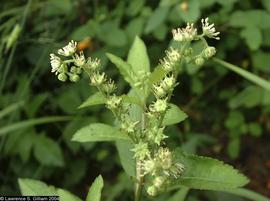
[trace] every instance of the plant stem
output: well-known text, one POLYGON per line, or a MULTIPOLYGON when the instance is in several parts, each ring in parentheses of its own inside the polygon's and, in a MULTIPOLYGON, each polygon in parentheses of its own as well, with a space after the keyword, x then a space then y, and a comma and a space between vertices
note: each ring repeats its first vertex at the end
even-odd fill
POLYGON ((135 201, 140 201, 142 192, 142 189, 144 177, 142 176, 141 175, 141 169, 139 165, 140 162, 137 159, 136 164, 136 176, 135 191, 135 201))

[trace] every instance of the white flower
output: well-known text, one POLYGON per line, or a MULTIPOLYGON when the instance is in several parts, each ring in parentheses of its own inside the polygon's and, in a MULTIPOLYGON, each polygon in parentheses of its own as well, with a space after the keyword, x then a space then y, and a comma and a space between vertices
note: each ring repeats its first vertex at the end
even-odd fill
POLYGON ((149 108, 151 112, 156 113, 158 113, 165 112, 168 106, 167 101, 166 99, 157 99, 156 102, 154 102, 151 106, 150 104, 150 108, 149 108))
POLYGON ((202 19, 201 22, 202 24, 203 34, 210 38, 214 38, 214 39, 218 40, 221 38, 219 37, 217 36, 221 33, 220 32, 216 32, 216 30, 214 26, 214 24, 209 24, 208 20, 209 20, 207 17, 206 19, 202 19))
POLYGON ((106 103, 106 105, 109 109, 114 110, 112 109, 117 109, 120 105, 122 102, 122 97, 121 97, 114 95, 110 97, 109 97, 106 103))
POLYGON ((61 49, 58 50, 58 54, 65 56, 70 56, 76 52, 77 46, 77 42, 76 42, 72 40, 67 44, 69 45, 67 45, 61 49))
POLYGON ((57 76, 59 68, 61 65, 61 59, 57 56, 54 54, 50 54, 50 60, 51 68, 52 66, 51 72, 56 74, 57 76))
POLYGON ((90 77, 91 83, 93 86, 99 86, 105 82, 106 80, 106 76, 104 72, 100 74, 98 71, 97 73, 95 73, 90 77))
POLYGON ((197 33, 197 29, 195 27, 194 29, 194 24, 187 23, 187 24, 186 28, 181 28, 173 29, 172 31, 173 37, 175 41, 186 42, 191 41, 196 37, 197 33))
POLYGON ((161 85, 157 84, 154 84, 153 87, 153 91, 156 98, 161 98, 165 96, 166 94, 166 92, 161 85))
POLYGON ((171 49, 165 51, 166 55, 166 57, 162 60, 160 60, 161 65, 164 70, 168 72, 173 70, 175 66, 179 61, 181 58, 181 54, 176 49, 172 48, 169 48, 171 49))
POLYGON ((98 69, 101 65, 101 61, 97 58, 93 59, 90 57, 88 57, 85 67, 88 69, 91 69, 89 70, 94 71, 98 69))
POLYGON ((86 62, 83 52, 80 52, 79 56, 78 54, 75 54, 75 60, 74 61, 75 65, 79 66, 79 67, 83 66, 86 62))
POLYGON ((175 76, 166 76, 162 81, 160 85, 161 85, 164 90, 168 91, 172 90, 175 85, 175 81, 176 81, 174 77, 175 76))

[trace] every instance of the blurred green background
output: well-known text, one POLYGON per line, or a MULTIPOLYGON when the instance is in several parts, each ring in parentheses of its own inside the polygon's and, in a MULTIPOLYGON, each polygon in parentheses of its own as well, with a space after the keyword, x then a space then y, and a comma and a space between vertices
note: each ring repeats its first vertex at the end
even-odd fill
MULTIPOLYGON (((35 178, 56 186, 67 189, 81 197, 85 197, 89 187, 95 177, 101 172, 105 181, 104 200, 132 200, 132 183, 122 170, 115 146, 111 143, 91 143, 81 144, 69 141, 77 129, 91 122, 113 123, 112 114, 102 107, 97 106, 81 110, 76 108, 95 90, 89 84, 86 76, 78 83, 62 83, 50 72, 49 55, 72 39, 78 41, 80 49, 90 56, 102 58, 103 67, 116 82, 121 93, 127 92, 127 85, 104 54, 109 52, 125 58, 135 36, 138 35, 146 42, 153 69, 156 65, 171 41, 171 28, 184 26, 185 22, 194 22, 199 25, 201 18, 209 17, 221 34, 221 41, 208 41, 217 48, 217 57, 239 66, 269 81, 270 74, 270 0, 163 0, 159 1, 131 0, 1 0, 0 5, 0 159, 0 195, 20 195, 17 178, 35 178)), ((170 134, 169 146, 173 147, 180 144, 185 151, 218 158, 235 166, 252 179, 248 187, 266 196, 270 196, 270 92, 258 87, 236 74, 213 62, 208 62, 202 67, 185 65, 172 101, 181 107, 189 116, 181 125, 170 127, 166 132, 170 134)), ((187 201, 223 200, 237 201, 244 199, 223 193, 198 191, 190 191, 187 201)), ((157 200, 166 200, 170 194, 165 194, 157 200)))

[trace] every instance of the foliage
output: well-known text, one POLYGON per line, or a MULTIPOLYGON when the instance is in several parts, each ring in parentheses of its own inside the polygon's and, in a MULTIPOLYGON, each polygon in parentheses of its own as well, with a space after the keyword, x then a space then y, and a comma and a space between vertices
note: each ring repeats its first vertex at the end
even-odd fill
MULTIPOLYGON (((115 123, 111 114, 99 106, 104 103, 104 99, 94 99, 95 90, 89 88, 87 79, 83 75, 80 83, 62 85, 55 79, 49 77, 49 66, 48 55, 69 39, 79 40, 78 47, 88 55, 101 58, 103 68, 116 82, 119 93, 127 93, 127 85, 119 75, 119 71, 109 67, 106 52, 113 54, 118 65, 126 65, 121 58, 128 58, 128 51, 137 35, 145 41, 151 67, 155 67, 169 44, 175 46, 171 39, 170 30, 187 22, 196 22, 207 14, 221 33, 221 40, 210 44, 217 47, 217 57, 241 67, 242 72, 249 72, 267 80, 269 76, 269 67, 270 61, 268 51, 270 43, 269 36, 269 4, 267 0, 255 1, 248 0, 244 2, 237 0, 226 1, 216 0, 191 0, 187 1, 177 0, 170 1, 166 0, 153 2, 141 0, 125 1, 50 0, 14 1, 2 0, 1 5, 0 24, 0 79, 0 142, 1 172, 0 177, 1 185, 0 194, 19 195, 19 189, 16 183, 18 176, 42 180, 69 190, 85 198, 89 184, 100 172, 105 177, 107 187, 103 191, 103 200, 123 199, 127 200, 131 199, 132 186, 126 185, 131 182, 129 178, 119 175, 120 161, 131 160, 126 151, 130 149, 127 144, 116 141, 117 149, 110 143, 85 143, 81 144, 71 141, 73 134, 79 129, 95 122, 100 122, 111 125, 115 123), (38 144, 48 144, 56 148, 50 149, 55 157, 44 157, 49 149, 38 148, 38 144), (55 158, 59 159, 61 165, 56 165, 55 158), (120 160, 116 153, 118 149, 120 160), (89 97, 88 101, 82 104, 89 97)), ((242 77, 215 61, 206 63, 203 68, 188 63, 182 68, 180 83, 176 88, 172 101, 184 112, 170 124, 178 123, 185 117, 184 113, 190 116, 179 126, 171 125, 165 132, 171 137, 166 142, 172 147, 181 144, 183 149, 195 153, 205 153, 229 160, 226 155, 230 156, 230 163, 238 165, 250 177, 252 169, 245 163, 249 156, 266 160, 264 155, 246 154, 246 150, 256 150, 259 142, 267 142, 270 125, 268 119, 270 98, 268 91, 242 77), (247 147, 247 141, 253 141, 255 148, 247 147)), ((160 66, 149 77, 152 84, 156 83, 165 74, 160 66)), ((191 191, 187 198, 194 199, 199 194, 204 197, 207 193, 191 191)), ((125 97, 125 102, 141 104, 137 97, 125 97)), ((162 194, 160 199, 167 200, 173 193, 162 194)), ((127 172, 133 172, 129 162, 124 167, 127 172)), ((266 188, 263 181, 256 181, 262 189, 266 188)), ((137 46, 142 41, 137 38, 137 46)), ((193 49, 199 48, 203 47, 199 44, 193 49)), ((259 175, 266 171, 258 171, 259 175)), ((255 181, 251 178, 251 185, 255 181)), ((209 199, 215 200, 212 195, 209 199)))

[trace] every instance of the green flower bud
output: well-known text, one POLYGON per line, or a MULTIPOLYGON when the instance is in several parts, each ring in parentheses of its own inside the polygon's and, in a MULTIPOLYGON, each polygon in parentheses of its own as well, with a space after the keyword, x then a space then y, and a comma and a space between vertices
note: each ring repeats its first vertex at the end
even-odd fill
POLYGON ((191 47, 189 48, 184 51, 184 55, 187 56, 191 56, 193 53, 193 49, 191 47))
POLYGON ((77 74, 77 67, 73 66, 70 68, 70 72, 73 74, 77 74))
POLYGON ((151 106, 150 104, 150 108, 149 108, 151 112, 156 113, 158 113, 165 112, 168 106, 167 101, 166 99, 157 99, 156 102, 154 102, 151 106))
POLYGON ((67 75, 65 73, 61 73, 57 76, 58 80, 59 80, 63 82, 65 82, 67 79, 67 75))
POLYGON ((204 49, 203 53, 205 58, 209 59, 210 58, 216 54, 216 50, 215 47, 206 47, 208 48, 204 49))
POLYGON ((138 144, 135 144, 133 149, 130 150, 134 152, 134 158, 141 160, 143 160, 148 156, 150 156, 150 152, 148 148, 148 144, 143 142, 139 142, 138 144))
POLYGON ((68 70, 66 65, 65 64, 61 64, 61 66, 59 68, 58 72, 62 73, 66 73, 68 70))
POLYGON ((81 74, 82 73, 82 69, 81 68, 77 68, 76 74, 77 72, 77 74, 81 74))
POLYGON ((70 81, 75 82, 79 81, 80 77, 76 74, 74 74, 70 76, 70 81))
POLYGON ((156 188, 160 189, 164 183, 166 179, 167 178, 163 176, 159 176, 157 177, 153 180, 153 184, 156 188))
POLYGON ((202 66, 204 64, 205 60, 201 57, 197 57, 194 62, 196 62, 194 63, 198 66, 202 66))
POLYGON ((153 185, 151 187, 150 185, 147 189, 147 191, 148 195, 152 196, 156 196, 158 193, 158 192, 157 188, 153 185))

